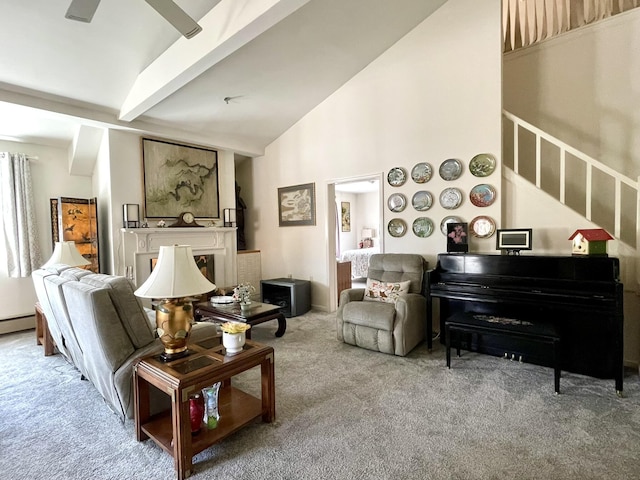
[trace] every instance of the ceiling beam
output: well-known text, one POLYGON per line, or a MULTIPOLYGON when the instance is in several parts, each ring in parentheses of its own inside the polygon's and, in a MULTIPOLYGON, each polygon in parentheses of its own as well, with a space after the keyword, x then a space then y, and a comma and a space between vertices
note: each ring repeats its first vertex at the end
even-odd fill
POLYGON ((139 74, 121 108, 118 120, 132 121, 213 66, 294 12, 311 0, 223 0, 199 21, 204 30, 192 39, 180 38, 144 70, 139 74))
POLYGON ((80 125, 77 130, 68 152, 69 158, 69 173, 73 175, 92 176, 96 160, 100 147, 105 129, 86 125, 80 125))

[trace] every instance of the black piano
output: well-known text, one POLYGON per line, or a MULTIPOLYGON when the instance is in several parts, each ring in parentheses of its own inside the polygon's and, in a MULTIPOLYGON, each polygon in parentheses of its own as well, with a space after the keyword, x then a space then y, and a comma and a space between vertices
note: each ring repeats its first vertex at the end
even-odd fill
MULTIPOLYGON (((426 291, 428 301, 427 312, 427 324, 429 349, 431 345, 433 318, 433 299, 439 298, 440 332, 444 332, 445 319, 464 313, 514 318, 527 322, 551 322, 556 328, 560 337, 561 370, 602 378, 614 378, 617 393, 623 391, 623 286, 619 279, 619 259, 605 256, 554 256, 459 254, 439 254, 436 268, 428 272, 426 291)), ((550 353, 532 344, 507 338, 487 338, 466 348, 497 356, 514 355, 526 362, 549 366, 554 365, 550 353)))

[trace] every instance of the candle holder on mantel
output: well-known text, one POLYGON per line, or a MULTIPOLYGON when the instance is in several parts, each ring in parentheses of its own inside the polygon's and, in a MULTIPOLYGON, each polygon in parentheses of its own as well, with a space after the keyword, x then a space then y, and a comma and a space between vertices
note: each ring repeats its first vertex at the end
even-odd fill
POLYGON ((223 209, 223 223, 224 227, 233 227, 237 226, 237 224, 236 209, 225 208, 227 209, 223 209))

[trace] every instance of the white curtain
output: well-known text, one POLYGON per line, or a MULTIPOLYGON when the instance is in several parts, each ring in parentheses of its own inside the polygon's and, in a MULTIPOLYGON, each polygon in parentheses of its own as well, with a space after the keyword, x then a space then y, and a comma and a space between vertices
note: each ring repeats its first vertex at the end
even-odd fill
POLYGON ((29 161, 25 154, 13 154, 6 152, 0 152, 0 211, 2 215, 4 248, 6 253, 7 269, 9 276, 14 278, 27 277, 42 264, 38 240, 29 161))
POLYGON ((639 6, 640 0, 503 0, 503 17, 504 51, 509 51, 523 46, 527 46, 567 31, 611 16, 639 6))

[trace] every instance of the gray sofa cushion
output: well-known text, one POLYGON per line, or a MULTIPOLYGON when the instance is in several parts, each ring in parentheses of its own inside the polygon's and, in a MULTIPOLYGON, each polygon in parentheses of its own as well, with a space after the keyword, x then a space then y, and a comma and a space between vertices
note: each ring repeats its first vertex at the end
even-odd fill
POLYGON ((370 301, 368 302, 352 302, 345 305, 343 311, 342 317, 344 322, 392 332, 394 325, 394 320, 396 311, 394 303, 374 302, 370 301))
POLYGON ((69 314, 69 309, 63 293, 63 286, 69 281, 57 275, 49 275, 44 278, 44 285, 47 297, 49 300, 53 316, 51 320, 47 317, 48 324, 54 324, 60 333, 60 338, 55 340, 59 350, 76 366, 81 373, 86 374, 84 366, 83 355, 82 349, 79 344, 76 333, 69 314))
POLYGON ((422 285, 424 272, 426 269, 426 263, 421 256, 413 254, 374 254, 370 258, 368 277, 385 282, 400 282, 410 280, 411 282, 409 293, 422 293, 422 285))
POLYGON ((68 282, 63 285, 63 291, 69 307, 70 316, 76 330, 78 341, 87 354, 85 355, 86 375, 114 411, 119 412, 121 408, 119 395, 116 387, 114 374, 130 356, 134 353, 134 349, 118 317, 110 297, 108 289, 95 287, 90 285, 78 282, 68 282))
POLYGON ((60 272, 60 277, 64 278, 68 280, 73 280, 77 281, 86 276, 92 274, 91 271, 75 267, 70 267, 60 272))
POLYGON ((108 289, 111 300, 115 307, 121 322, 135 348, 140 348, 147 345, 154 340, 155 336, 153 331, 148 321, 148 318, 140 301, 134 294, 135 289, 131 282, 125 277, 107 275, 103 274, 90 274, 81 278, 80 282, 100 288, 104 288, 108 289))

